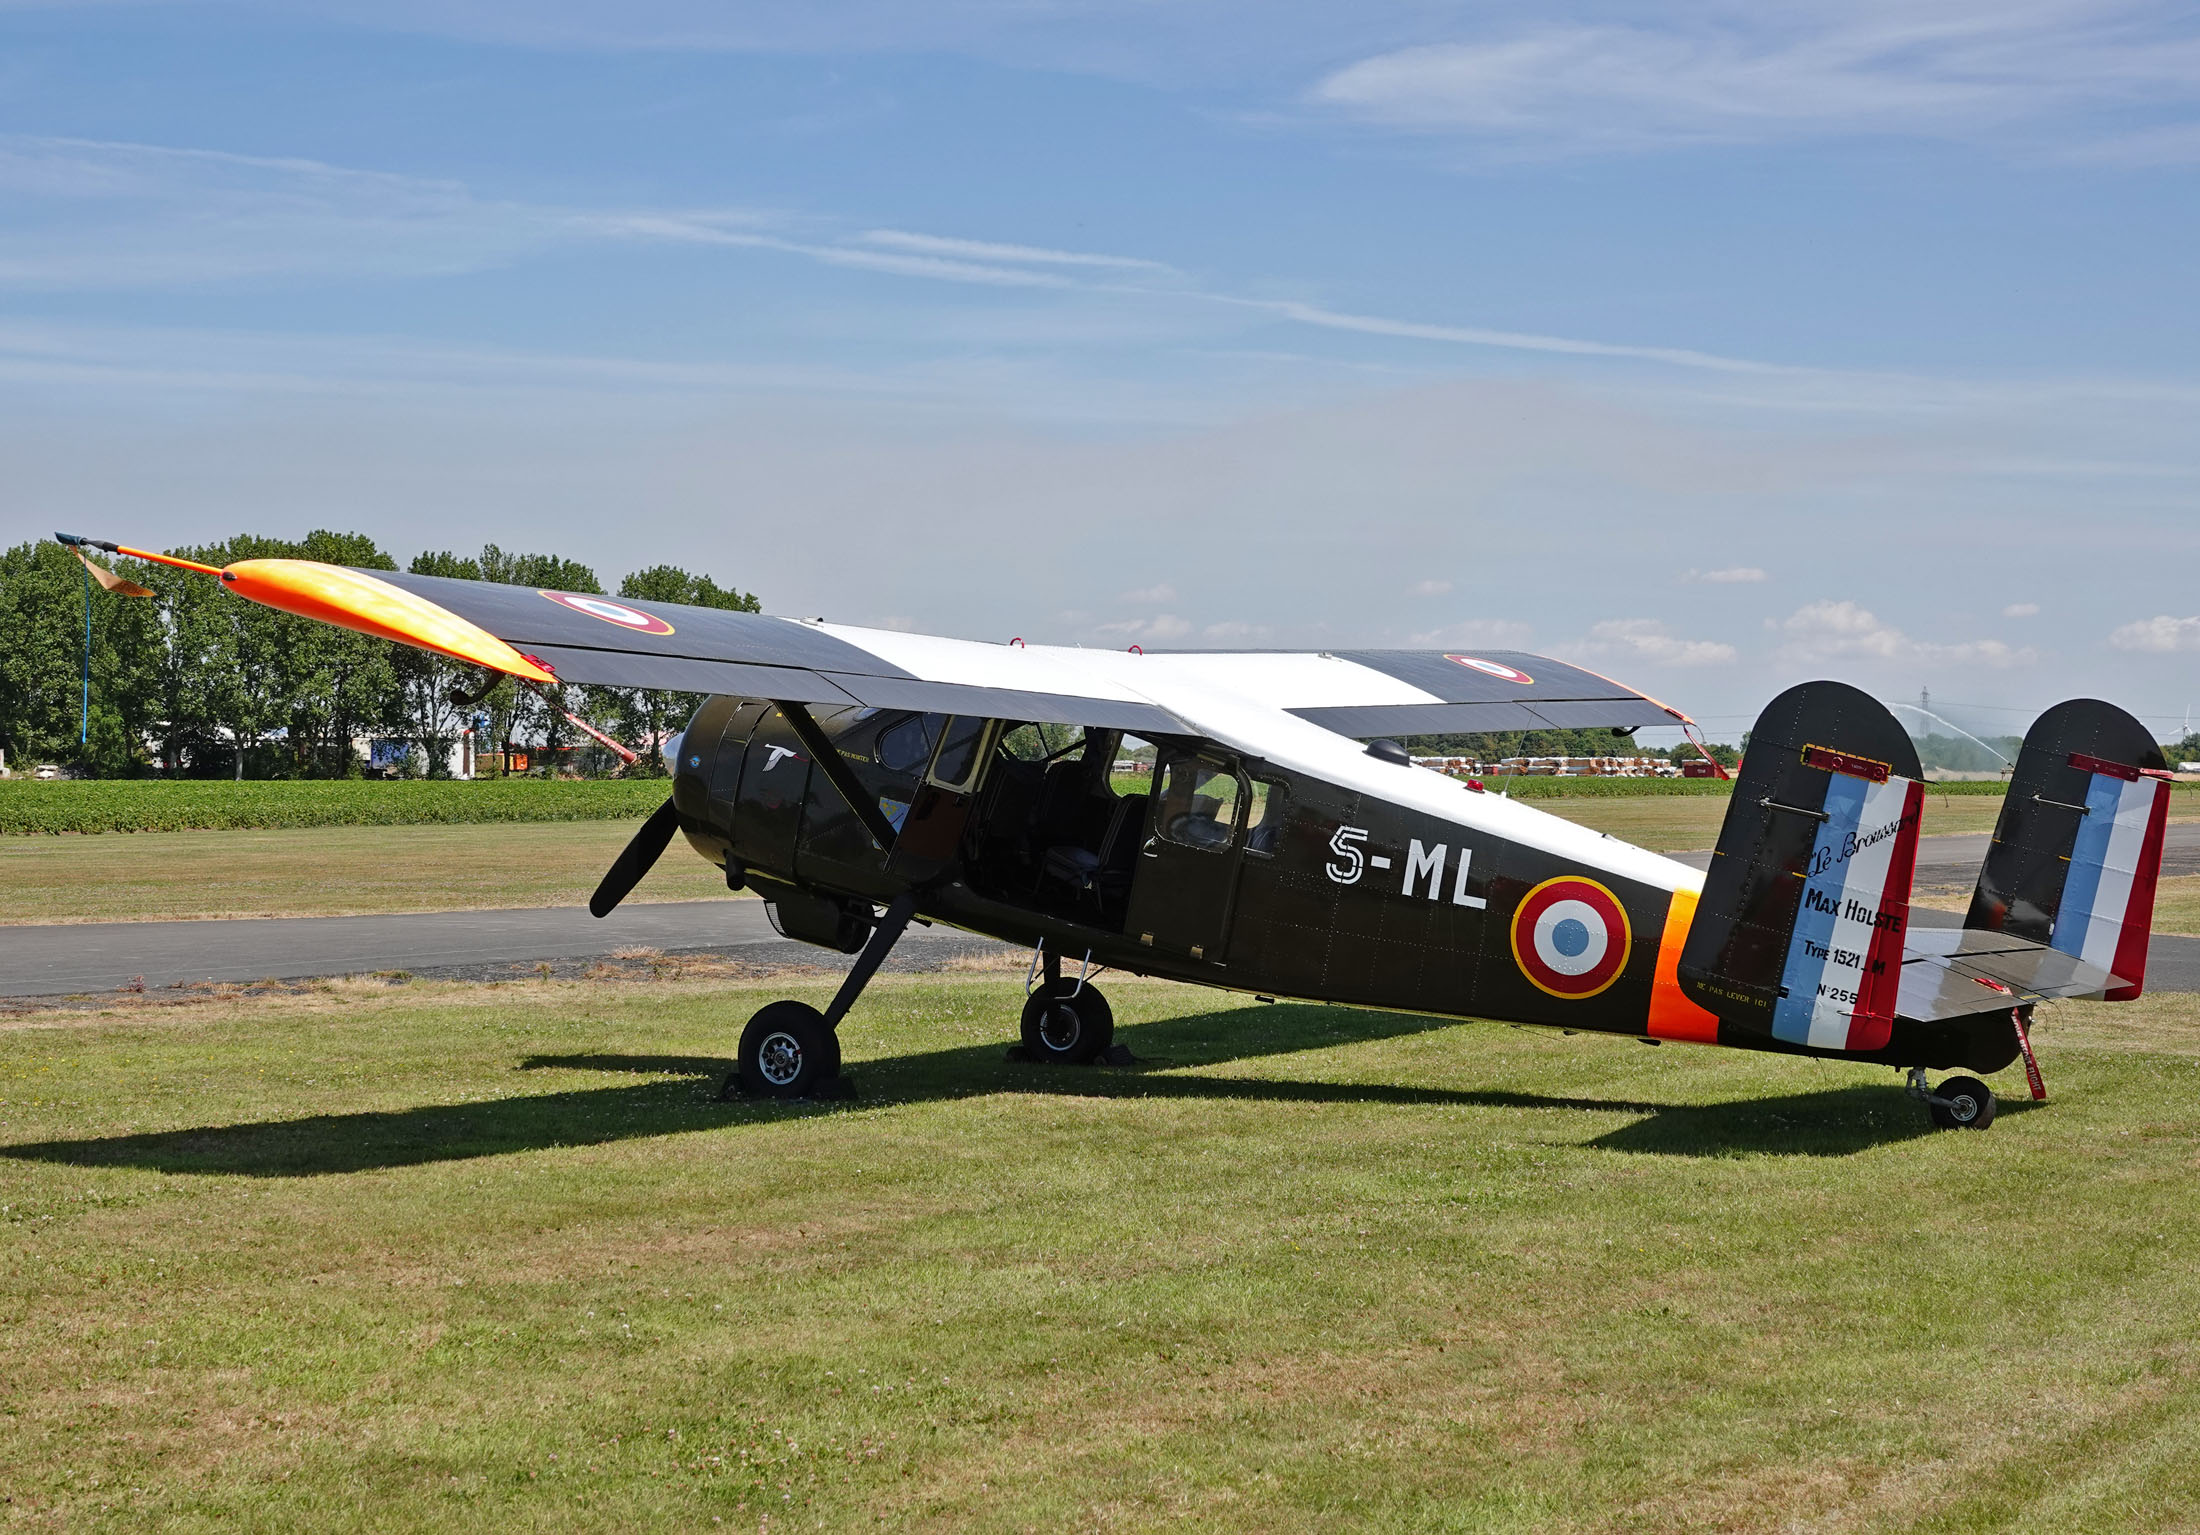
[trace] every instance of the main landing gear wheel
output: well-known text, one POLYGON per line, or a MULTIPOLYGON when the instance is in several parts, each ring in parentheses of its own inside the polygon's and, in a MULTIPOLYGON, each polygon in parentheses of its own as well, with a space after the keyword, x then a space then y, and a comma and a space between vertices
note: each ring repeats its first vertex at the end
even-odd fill
POLYGON ((1980 1080, 1967 1076, 1957 1076, 1945 1080, 1934 1090, 1929 1108, 1933 1123, 1940 1128, 1986 1129, 1995 1121, 1996 1099, 1991 1089, 1980 1080))
POLYGON ((840 1052, 837 1035, 816 1009, 794 1000, 770 1003, 751 1018, 740 1040, 737 1071, 727 1085, 751 1096, 790 1099, 812 1096, 822 1084, 839 1078, 840 1052))
POLYGON ((1031 1060, 1059 1064, 1088 1064, 1105 1051, 1113 1040, 1112 1010, 1097 988, 1070 981, 1044 983, 1028 997, 1022 1013, 1022 1043, 1031 1060))

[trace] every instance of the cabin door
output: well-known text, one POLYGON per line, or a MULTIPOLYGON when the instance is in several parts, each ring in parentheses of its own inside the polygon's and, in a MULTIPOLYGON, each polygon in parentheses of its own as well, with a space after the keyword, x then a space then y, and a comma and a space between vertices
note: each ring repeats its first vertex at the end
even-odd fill
POLYGON ((1248 797, 1245 782, 1234 763, 1214 754, 1165 753, 1157 763, 1146 838, 1136 863, 1125 930, 1144 946, 1218 964, 1225 953, 1242 843, 1242 821, 1248 797))

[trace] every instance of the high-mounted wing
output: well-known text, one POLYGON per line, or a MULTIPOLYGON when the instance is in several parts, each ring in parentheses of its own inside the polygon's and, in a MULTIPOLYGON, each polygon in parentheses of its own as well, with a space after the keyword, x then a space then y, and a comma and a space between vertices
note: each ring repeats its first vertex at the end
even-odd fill
POLYGON ((732 611, 400 573, 376 573, 381 579, 465 618, 541 664, 561 681, 729 694, 828 707, 867 706, 1071 724, 1165 734, 1188 730, 1183 721, 1131 689, 1060 658, 1077 652, 1013 651, 1000 647, 732 611))
POLYGON ((409 643, 532 680, 729 694, 811 706, 892 708, 1118 729, 1149 735, 1207 734, 1202 715, 1271 709, 1350 737, 1688 722, 1680 712, 1580 667, 1515 652, 1130 652, 980 643, 708 608, 394 572, 344 569, 300 560, 240 561, 224 569, 71 536, 71 541, 203 571, 240 595, 298 614, 409 643))
POLYGON ((1279 708, 1337 733, 1355 738, 1603 727, 1621 728, 1693 722, 1682 712, 1587 669, 1549 658, 1513 651, 1346 650, 1330 652, 1160 652, 1147 658, 1148 665, 1279 708))

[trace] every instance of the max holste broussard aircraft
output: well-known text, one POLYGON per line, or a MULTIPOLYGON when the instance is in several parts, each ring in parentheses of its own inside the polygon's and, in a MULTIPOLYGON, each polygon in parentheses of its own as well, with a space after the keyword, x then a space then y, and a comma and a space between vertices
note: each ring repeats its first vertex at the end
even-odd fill
POLYGON ((2042 999, 2140 995, 2167 805, 2165 762, 2145 728, 2116 706, 2085 698, 2054 706, 2028 733, 1963 927, 1911 930, 1909 901, 1922 805, 1919 759, 1907 734, 1871 696, 1837 681, 1806 682, 1776 697, 1757 721, 1708 874, 1412 763, 1392 736, 1691 723, 1681 712, 1574 665, 1509 651, 1125 652, 979 643, 734 612, 266 558, 218 568, 63 534, 62 541, 205 572, 245 599, 440 653, 522 681, 674 689, 710 695, 671 747, 672 794, 622 852, 589 903, 606 917, 680 832, 737 887, 762 895, 783 935, 860 956, 828 1009, 775 1001, 747 1023, 730 1089, 787 1098, 838 1089, 838 1026, 909 921, 941 922, 1035 949, 1022 1041, 1038 1061, 1088 1063, 1112 1043, 1112 1014, 1089 973, 1102 967, 1261 995, 1876 1063, 1902 1070, 1939 1125, 1986 1127, 1994 1094, 1969 1074, 1927 1087, 1928 1068, 1992 1073, 2024 1056, 2034 1096, 2042 1094, 2025 1024, 2042 999), (1155 748, 1149 793, 1119 793, 1111 773, 1128 735, 1155 748))

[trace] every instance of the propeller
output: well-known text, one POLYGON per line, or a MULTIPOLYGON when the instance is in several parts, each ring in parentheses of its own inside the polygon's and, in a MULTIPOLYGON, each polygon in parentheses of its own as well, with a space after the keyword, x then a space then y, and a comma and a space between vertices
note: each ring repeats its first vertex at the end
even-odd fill
POLYGON ((649 871, 667 847, 678 825, 678 817, 674 802, 669 799, 648 818, 616 859, 589 900, 589 909, 594 917, 603 918, 615 909, 649 871))

